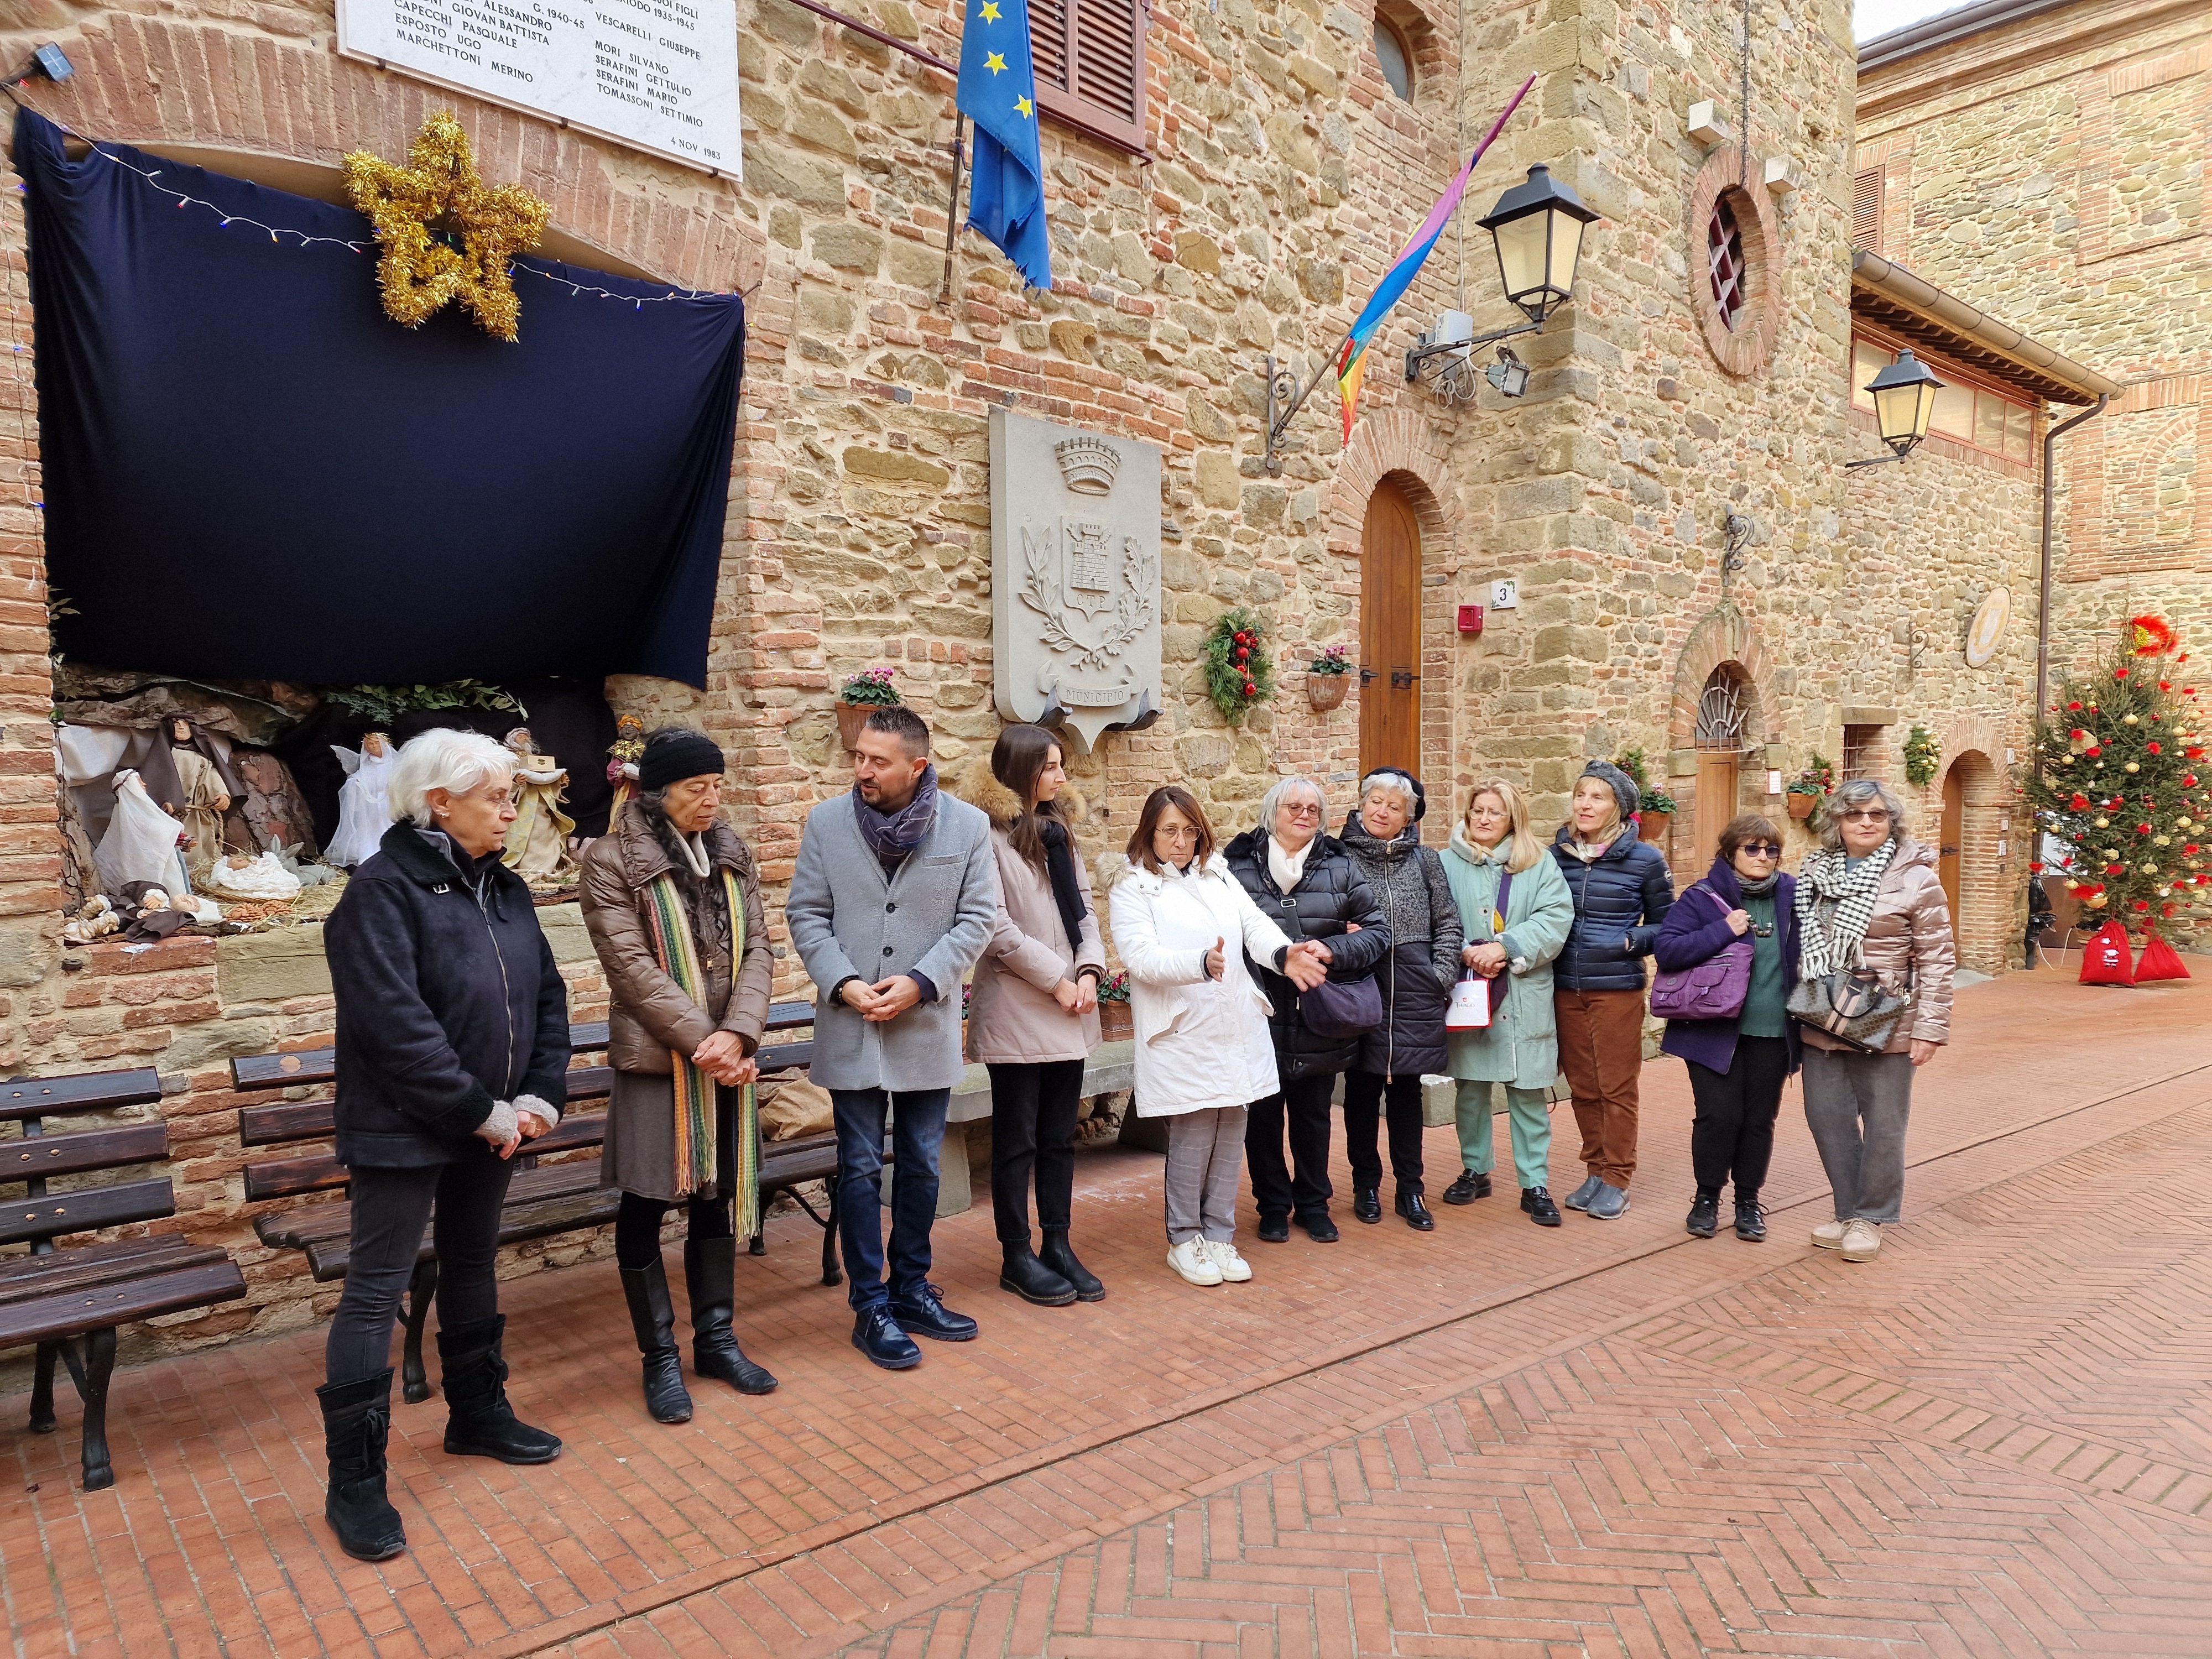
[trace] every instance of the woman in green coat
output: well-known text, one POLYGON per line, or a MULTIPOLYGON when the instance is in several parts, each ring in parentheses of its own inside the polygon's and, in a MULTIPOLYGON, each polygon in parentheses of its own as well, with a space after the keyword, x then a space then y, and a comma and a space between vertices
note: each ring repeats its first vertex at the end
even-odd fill
POLYGON ((1464 822, 1455 829, 1442 862, 1464 925, 1463 963, 1491 982, 1491 1022, 1488 1027, 1449 1031, 1449 1073, 1457 1081, 1455 1114, 1463 1156, 1463 1172, 1443 1194, 1444 1202, 1462 1206, 1491 1194, 1492 1166, 1492 1085, 1505 1085, 1522 1210, 1539 1226, 1558 1227, 1561 1215, 1547 1188, 1550 1128, 1547 1092, 1559 1071, 1551 963, 1568 939, 1575 913, 1565 878, 1529 830, 1526 803, 1510 781, 1493 780, 1475 785, 1464 822), (1502 917, 1498 900, 1507 882, 1502 917))

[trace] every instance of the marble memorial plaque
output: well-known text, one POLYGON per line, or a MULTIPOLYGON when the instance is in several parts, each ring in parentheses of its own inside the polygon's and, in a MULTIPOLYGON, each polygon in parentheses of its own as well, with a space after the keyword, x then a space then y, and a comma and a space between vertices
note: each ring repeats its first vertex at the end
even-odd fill
POLYGON ((1104 730, 1151 724, 1161 701, 1160 451, 1140 441, 1063 426, 994 408, 990 425, 994 694, 1001 717, 1072 730, 1086 753, 1104 730))

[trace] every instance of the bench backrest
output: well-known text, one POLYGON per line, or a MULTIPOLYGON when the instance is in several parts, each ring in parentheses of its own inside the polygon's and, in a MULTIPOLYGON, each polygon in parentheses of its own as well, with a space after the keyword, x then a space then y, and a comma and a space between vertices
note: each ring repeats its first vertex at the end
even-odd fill
POLYGON ((158 1121, 49 1133, 49 1120, 160 1102, 161 1092, 158 1074, 150 1067, 42 1079, 23 1078, 0 1083, 0 1121, 19 1123, 21 1135, 0 1140, 0 1185, 22 1183, 24 1197, 0 1200, 0 1243, 30 1242, 36 1255, 52 1251, 56 1237, 167 1217, 174 1213, 173 1185, 167 1176, 50 1192, 46 1182, 55 1177, 161 1162, 169 1155, 166 1124, 158 1121))

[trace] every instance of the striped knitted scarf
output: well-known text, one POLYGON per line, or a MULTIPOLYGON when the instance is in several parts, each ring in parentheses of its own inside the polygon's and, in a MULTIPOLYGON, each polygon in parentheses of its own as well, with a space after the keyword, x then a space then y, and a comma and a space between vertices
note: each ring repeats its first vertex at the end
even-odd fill
POLYGON ((1844 854, 1815 852, 1805 860, 1798 876, 1795 907, 1799 927, 1801 980, 1811 980, 1857 964, 1859 949, 1871 921, 1882 878, 1899 844, 1893 839, 1863 860, 1854 872, 1847 870, 1844 854), (1825 902, 1829 907, 1825 925, 1819 907, 1825 902))
MULTIPOLYGON (((757 1109, 754 1088, 747 1085, 741 1092, 735 1154, 738 1166, 728 1181, 718 1180, 716 1136, 716 1084, 684 1050, 672 1049, 674 1125, 674 1191, 678 1197, 716 1188, 734 1194, 738 1236, 750 1237, 757 1231, 757 1109)), ((648 915, 656 961, 674 983, 697 1005, 705 1007, 709 998, 687 910, 672 874, 664 872, 648 886, 648 915)), ((732 929, 732 971, 734 975, 745 950, 744 908, 735 878, 726 867, 720 872, 732 929)))

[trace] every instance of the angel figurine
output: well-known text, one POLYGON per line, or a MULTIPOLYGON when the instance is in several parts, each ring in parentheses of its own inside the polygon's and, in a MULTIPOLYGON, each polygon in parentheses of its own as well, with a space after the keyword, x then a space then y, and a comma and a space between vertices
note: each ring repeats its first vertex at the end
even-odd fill
POLYGON ((332 744, 332 750, 349 776, 339 793, 340 823, 324 856, 330 866, 350 869, 374 855, 393 823, 387 794, 395 752, 387 734, 374 731, 365 735, 359 752, 332 744))
POLYGON ((574 822, 559 811, 559 803, 569 779, 554 757, 536 754, 532 735, 527 727, 515 727, 503 740, 517 761, 513 793, 517 817, 508 835, 501 861, 534 886, 559 885, 574 873, 567 840, 574 831, 574 822))

